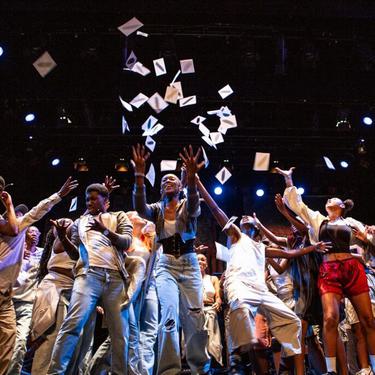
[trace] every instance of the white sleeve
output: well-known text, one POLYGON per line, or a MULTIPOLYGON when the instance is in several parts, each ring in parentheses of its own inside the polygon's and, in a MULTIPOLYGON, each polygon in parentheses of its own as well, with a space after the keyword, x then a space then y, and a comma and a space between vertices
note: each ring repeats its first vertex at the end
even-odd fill
POLYGON ((53 206, 61 201, 61 197, 56 193, 47 198, 41 201, 34 207, 29 211, 22 217, 18 219, 18 223, 19 231, 21 231, 34 223, 39 220, 52 209, 53 206))
POLYGON ((318 242, 319 238, 319 232, 320 226, 323 221, 327 219, 326 217, 322 215, 319 211, 314 211, 309 208, 302 200, 301 195, 297 191, 296 187, 292 186, 285 189, 284 194, 284 200, 286 205, 297 215, 298 215, 309 228, 309 234, 311 242, 314 243, 318 242))

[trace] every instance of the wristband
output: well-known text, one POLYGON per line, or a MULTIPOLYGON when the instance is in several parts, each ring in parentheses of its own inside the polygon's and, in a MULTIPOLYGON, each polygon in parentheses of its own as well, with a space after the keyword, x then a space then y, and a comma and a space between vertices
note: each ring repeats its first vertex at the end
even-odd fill
POLYGON ((142 173, 135 172, 134 175, 136 177, 145 177, 145 175, 146 174, 142 173))

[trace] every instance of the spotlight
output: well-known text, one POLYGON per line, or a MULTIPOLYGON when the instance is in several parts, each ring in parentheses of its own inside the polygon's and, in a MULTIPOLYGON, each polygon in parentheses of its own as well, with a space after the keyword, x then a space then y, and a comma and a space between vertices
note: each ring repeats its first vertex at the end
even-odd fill
POLYGON ((303 195, 305 191, 303 187, 299 187, 298 186, 297 191, 299 195, 303 195))
POLYGON ((263 189, 258 189, 256 190, 256 194, 259 198, 260 197, 264 196, 265 193, 263 189))
POLYGON ((54 167, 59 165, 60 164, 60 160, 59 158, 55 158, 51 161, 51 165, 54 166, 54 167))
POLYGON ((74 162, 74 169, 79 172, 87 172, 89 169, 87 163, 85 159, 81 157, 82 158, 78 158, 77 161, 74 162))
POLYGON ((363 155, 367 153, 367 150, 365 145, 365 141, 364 139, 360 139, 359 143, 357 147, 357 150, 358 154, 363 155))
POLYGON ((128 171, 128 165, 126 163, 124 158, 120 158, 115 164, 115 169, 117 172, 121 172, 123 173, 128 171))
POLYGON ((35 114, 33 113, 28 113, 27 115, 26 113, 25 120, 27 122, 31 122, 35 120, 35 114))
POLYGON ((221 195, 223 191, 222 187, 218 186, 216 188, 215 186, 214 193, 217 195, 221 195))
POLYGON ((4 52, 4 50, 0 45, 0 56, 2 56, 4 52))
POLYGON ((364 116, 362 119, 362 121, 365 125, 369 126, 373 124, 373 120, 372 118, 368 116, 364 116))
POLYGON ((341 161, 340 164, 342 168, 348 168, 349 164, 347 161, 341 161))

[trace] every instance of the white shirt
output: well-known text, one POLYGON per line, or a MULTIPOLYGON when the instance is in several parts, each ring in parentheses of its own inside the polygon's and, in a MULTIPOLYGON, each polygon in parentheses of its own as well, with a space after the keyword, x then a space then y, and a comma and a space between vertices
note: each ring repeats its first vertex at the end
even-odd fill
POLYGON ((74 267, 76 263, 76 261, 74 260, 64 251, 60 253, 56 253, 52 250, 51 256, 49 260, 47 265, 47 269, 49 270, 54 267, 58 267, 59 268, 72 270, 74 267))
POLYGON ((12 298, 17 301, 28 302, 33 303, 35 298, 37 283, 36 277, 39 269, 40 263, 40 259, 43 252, 43 248, 37 247, 34 253, 31 253, 29 259, 22 259, 21 269, 18 276, 13 288, 13 294, 12 298))
MULTIPOLYGON (((263 291, 267 290, 264 273, 265 269, 265 244, 256 242, 246 235, 242 233, 240 239, 230 247, 230 259, 227 265, 225 285, 234 284, 238 282, 242 283, 249 287, 263 291)), ((228 299, 232 298, 228 294, 228 299)))
POLYGON ((6 292, 11 288, 17 279, 21 266, 23 255, 25 239, 25 235, 27 228, 40 219, 51 210, 54 205, 61 201, 59 194, 53 194, 48 198, 43 200, 23 216, 17 219, 19 231, 18 235, 14 237, 4 236, 0 236, 0 292, 6 292))

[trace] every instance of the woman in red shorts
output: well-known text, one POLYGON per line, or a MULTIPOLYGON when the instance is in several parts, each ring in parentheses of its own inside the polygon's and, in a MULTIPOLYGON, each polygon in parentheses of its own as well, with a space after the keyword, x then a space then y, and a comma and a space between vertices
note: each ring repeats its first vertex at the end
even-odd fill
MULTIPOLYGON (((292 181, 292 173, 294 168, 287 170, 281 170, 277 168, 278 173, 284 176, 286 184, 286 189, 284 193, 284 200, 288 207, 303 220, 308 227, 310 239, 313 244, 319 241, 328 241, 332 243, 332 248, 324 257, 319 271, 318 284, 322 302, 324 319, 323 328, 323 340, 328 374, 336 374, 336 342, 338 333, 337 329, 339 320, 339 307, 343 297, 347 297, 352 303, 358 315, 359 319, 367 334, 367 342, 370 354, 371 365, 375 370, 375 321, 372 311, 367 280, 364 268, 360 262, 350 254, 350 246, 352 238, 352 232, 357 233, 357 231, 364 232, 363 224, 352 218, 344 218, 346 213, 353 207, 353 202, 349 200, 343 201, 338 198, 328 199, 325 207, 328 215, 324 216, 318 211, 311 210, 303 203, 302 199, 292 181)), ((368 233, 366 240, 374 244, 375 240, 374 236, 368 233)))

